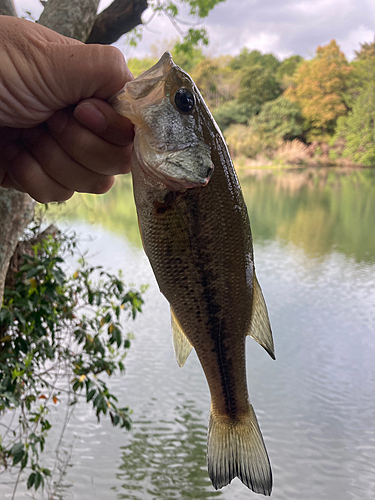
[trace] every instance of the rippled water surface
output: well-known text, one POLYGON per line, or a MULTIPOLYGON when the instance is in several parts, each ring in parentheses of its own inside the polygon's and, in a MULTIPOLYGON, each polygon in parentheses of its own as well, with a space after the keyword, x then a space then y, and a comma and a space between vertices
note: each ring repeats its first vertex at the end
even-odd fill
MULTIPOLYGON (((375 496, 375 171, 323 171, 258 171, 241 179, 253 229, 257 274, 267 302, 274 334, 277 360, 273 362, 263 349, 251 339, 247 339, 247 362, 249 391, 265 440, 273 467, 275 500, 373 500, 375 496)), ((103 198, 83 197, 67 205, 69 225, 82 235, 82 248, 88 248, 91 261, 115 269, 122 268, 128 282, 150 284, 143 313, 136 322, 127 326, 136 334, 126 361, 127 376, 113 380, 112 386, 121 403, 132 407, 134 424, 131 432, 115 429, 107 422, 97 423, 92 413, 83 406, 76 410, 66 434, 66 447, 72 444, 71 466, 64 481, 63 499, 177 500, 221 498, 225 500, 242 500, 261 497, 250 491, 237 479, 220 491, 213 490, 207 474, 205 449, 209 402, 207 384, 195 354, 191 354, 183 370, 178 367, 173 354, 168 304, 159 291, 150 267, 140 245, 129 183, 118 183, 117 187, 103 198)), ((2 484, 3 498, 11 498, 10 489, 2 484)), ((29 498, 29 494, 20 490, 16 498, 29 498)), ((63 420, 57 408, 54 423, 63 420)))

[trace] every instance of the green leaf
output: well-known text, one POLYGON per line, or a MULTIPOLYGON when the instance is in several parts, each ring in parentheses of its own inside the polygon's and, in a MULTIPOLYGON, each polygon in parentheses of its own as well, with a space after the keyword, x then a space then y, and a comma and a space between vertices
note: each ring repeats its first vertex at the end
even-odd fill
POLYGON ((13 458, 13 466, 19 463, 23 458, 25 452, 24 448, 24 444, 20 442, 20 443, 15 444, 12 448, 10 452, 10 454, 13 458))
POLYGON ((21 462, 21 469, 24 469, 27 465, 28 457, 28 453, 29 452, 25 451, 21 462))
POLYGON ((172 3, 170 3, 166 6, 166 10, 169 15, 173 17, 177 16, 178 14, 178 9, 176 5, 172 3))
POLYGON ((96 389, 92 389, 87 393, 87 397, 86 398, 88 403, 93 397, 94 397, 96 393, 96 389))
POLYGON ((34 472, 30 474, 27 481, 27 488, 30 489, 34 484, 36 476, 36 473, 34 472))
POLYGON ((37 490, 41 484, 44 485, 44 480, 42 474, 38 471, 37 470, 35 477, 35 483, 34 481, 35 490, 37 490))

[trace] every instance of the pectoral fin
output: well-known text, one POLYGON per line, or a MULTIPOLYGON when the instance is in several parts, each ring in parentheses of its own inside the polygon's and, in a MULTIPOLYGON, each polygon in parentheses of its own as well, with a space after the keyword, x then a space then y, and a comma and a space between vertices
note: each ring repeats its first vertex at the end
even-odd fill
POLYGON ((187 358, 192 350, 192 346, 187 338, 180 325, 171 306, 171 323, 172 327, 173 341, 174 349, 177 361, 180 367, 183 367, 187 358))
POLYGON ((255 274, 254 272, 253 289, 253 303, 251 321, 248 335, 250 336, 262 346, 269 354, 275 360, 275 355, 274 346, 271 328, 266 305, 263 294, 255 274))

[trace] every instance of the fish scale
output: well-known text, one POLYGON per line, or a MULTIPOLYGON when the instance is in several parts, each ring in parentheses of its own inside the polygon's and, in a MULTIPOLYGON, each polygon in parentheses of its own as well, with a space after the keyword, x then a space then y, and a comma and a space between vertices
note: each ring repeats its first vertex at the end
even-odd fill
POLYGON ((188 75, 173 63, 171 56, 167 52, 156 65, 125 87, 124 91, 111 102, 117 110, 135 123, 135 148, 132 160, 133 189, 144 249, 149 259, 161 291, 171 305, 173 338, 177 360, 182 367, 193 346, 205 373, 211 396, 211 407, 208 436, 208 471, 215 489, 225 486, 236 476, 253 491, 269 495, 272 488, 272 473, 267 453, 254 411, 249 401, 246 376, 245 341, 247 335, 253 336, 274 358, 273 341, 265 302, 255 275, 250 223, 239 183, 222 136, 196 87, 188 75), (180 100, 184 92, 188 97, 180 100))

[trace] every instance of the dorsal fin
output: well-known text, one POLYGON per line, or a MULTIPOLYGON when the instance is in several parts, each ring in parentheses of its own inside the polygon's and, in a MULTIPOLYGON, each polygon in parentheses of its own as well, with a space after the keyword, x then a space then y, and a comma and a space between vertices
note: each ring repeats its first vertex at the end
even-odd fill
POLYGON ((254 271, 253 288, 253 303, 251 320, 248 335, 252 337, 256 341, 266 350, 273 359, 275 359, 275 354, 272 333, 266 305, 260 286, 254 271))
POLYGON ((173 338, 173 342, 175 354, 178 363, 180 367, 183 367, 187 358, 192 350, 192 346, 182 329, 171 306, 171 321, 173 338))

